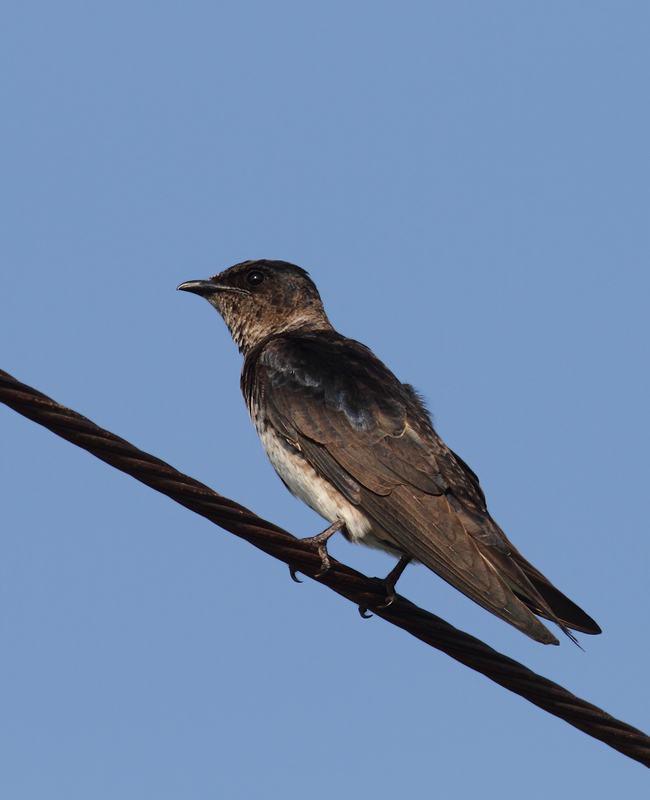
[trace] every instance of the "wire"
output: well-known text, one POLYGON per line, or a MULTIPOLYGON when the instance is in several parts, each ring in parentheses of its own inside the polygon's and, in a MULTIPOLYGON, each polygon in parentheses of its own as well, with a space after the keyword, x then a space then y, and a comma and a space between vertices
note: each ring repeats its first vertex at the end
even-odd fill
POLYGON ((293 572, 299 571, 387 621, 543 709, 640 763, 650 768, 650 737, 572 694, 565 689, 494 650, 484 643, 398 595, 389 607, 380 608, 386 603, 386 589, 377 579, 369 578, 330 557, 331 568, 319 577, 314 577, 321 571, 321 558, 316 545, 301 540, 235 502, 218 494, 206 486, 95 424, 76 412, 58 404, 50 398, 0 370, 0 400, 11 408, 99 458, 287 564, 293 572))

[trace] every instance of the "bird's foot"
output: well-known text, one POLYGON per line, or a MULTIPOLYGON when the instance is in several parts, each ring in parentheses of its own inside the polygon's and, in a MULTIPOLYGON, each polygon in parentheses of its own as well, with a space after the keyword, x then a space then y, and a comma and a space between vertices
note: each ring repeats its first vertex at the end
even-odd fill
MULTIPOLYGON (((374 607, 374 610, 382 610, 388 608, 396 600, 395 586, 408 564, 412 561, 412 557, 408 556, 402 556, 398 563, 388 575, 383 579, 375 579, 377 583, 383 586, 386 592, 386 601, 381 605, 374 607)), ((367 619, 373 615, 368 613, 368 607, 359 606, 358 610, 362 618, 367 619)))
POLYGON ((386 602, 376 609, 381 610, 388 608, 395 600, 397 596, 395 590, 395 586, 405 569, 412 560, 412 556, 402 556, 398 563, 384 579, 379 582, 384 586, 386 593, 386 602))
MULTIPOLYGON (((327 529, 321 533, 315 536, 302 539, 302 542, 316 546, 318 553, 321 558, 321 568, 314 578, 319 578, 326 574, 331 565, 327 548, 327 542, 332 536, 344 527, 345 523, 341 520, 338 520, 327 529)), ((303 582, 296 577, 296 568, 290 566, 290 573, 293 580, 299 583, 303 582)))

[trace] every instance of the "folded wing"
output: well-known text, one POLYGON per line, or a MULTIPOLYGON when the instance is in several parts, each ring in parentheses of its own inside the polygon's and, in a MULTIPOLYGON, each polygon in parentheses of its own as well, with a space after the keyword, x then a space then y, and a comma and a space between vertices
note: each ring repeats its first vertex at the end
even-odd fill
POLYGON ((322 331, 315 335, 283 335, 264 343, 247 357, 242 378, 242 388, 248 404, 263 404, 269 425, 304 454, 315 469, 384 531, 396 548, 420 561, 473 600, 538 641, 557 644, 557 640, 534 614, 556 622, 567 634, 569 628, 589 633, 601 632, 594 621, 559 591, 517 552, 488 513, 477 477, 437 436, 424 407, 411 388, 402 384, 367 348, 332 331, 326 335, 322 331))

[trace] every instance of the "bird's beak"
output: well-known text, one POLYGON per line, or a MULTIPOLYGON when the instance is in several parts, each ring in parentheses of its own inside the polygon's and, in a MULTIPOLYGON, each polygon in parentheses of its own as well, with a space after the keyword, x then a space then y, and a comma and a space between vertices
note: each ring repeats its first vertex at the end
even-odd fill
POLYGON ((244 289, 236 287, 215 283, 211 280, 196 280, 183 283, 177 287, 177 290, 192 292, 207 298, 207 297, 218 292, 228 292, 250 296, 250 292, 244 289))
POLYGON ((211 294, 218 291, 221 287, 209 280, 194 280, 183 283, 177 287, 177 290, 188 291, 203 296, 211 294))

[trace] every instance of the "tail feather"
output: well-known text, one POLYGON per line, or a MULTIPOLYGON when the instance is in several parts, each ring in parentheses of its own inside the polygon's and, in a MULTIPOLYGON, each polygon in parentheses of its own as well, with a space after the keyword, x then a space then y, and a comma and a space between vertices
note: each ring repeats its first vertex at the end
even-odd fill
POLYGON ((572 635, 571 630, 593 635, 601 633, 601 629, 593 619, 555 587, 546 577, 523 557, 491 518, 479 520, 470 518, 464 515, 463 525, 479 544, 483 556, 499 573, 519 600, 536 615, 557 624, 567 636, 577 644, 576 638, 572 635), (480 532, 478 536, 473 526, 480 527, 480 532))
POLYGON ((513 548, 511 555, 538 593, 543 599, 552 612, 553 616, 549 615, 544 608, 535 609, 526 596, 521 598, 535 613, 547 619, 558 620, 566 627, 578 632, 592 635, 596 635, 602 632, 597 623, 577 605, 556 588, 544 575, 523 558, 520 553, 513 548))

